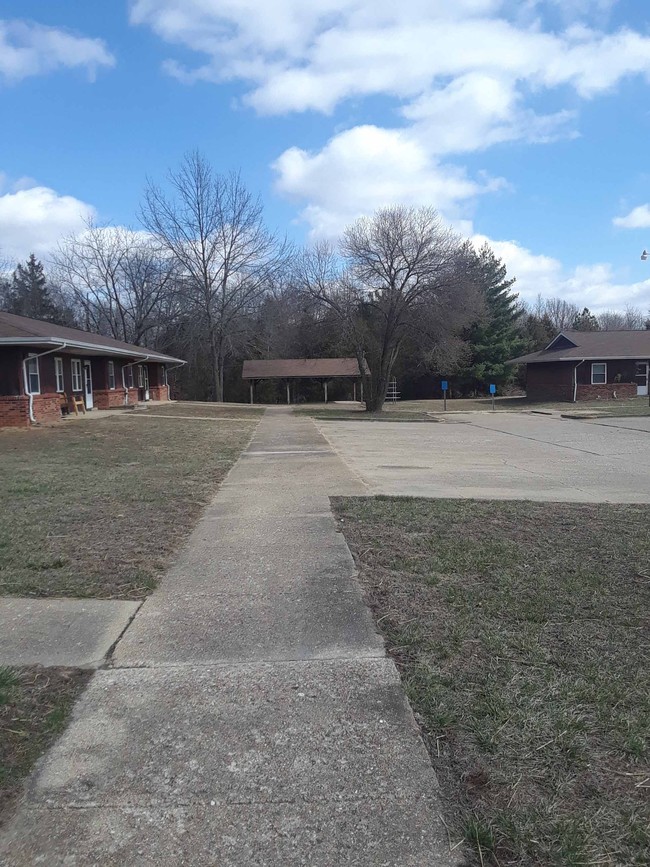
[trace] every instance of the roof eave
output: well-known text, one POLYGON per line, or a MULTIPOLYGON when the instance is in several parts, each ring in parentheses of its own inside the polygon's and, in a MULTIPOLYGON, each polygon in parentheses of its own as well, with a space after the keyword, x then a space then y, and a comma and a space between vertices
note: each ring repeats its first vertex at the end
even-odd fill
POLYGON ((148 358, 155 361, 185 364, 184 360, 162 354, 155 351, 148 352, 143 350, 135 351, 113 347, 101 344, 87 343, 69 339, 35 336, 28 338, 0 338, 0 346, 20 346, 49 345, 100 352, 108 354, 143 359, 148 358))

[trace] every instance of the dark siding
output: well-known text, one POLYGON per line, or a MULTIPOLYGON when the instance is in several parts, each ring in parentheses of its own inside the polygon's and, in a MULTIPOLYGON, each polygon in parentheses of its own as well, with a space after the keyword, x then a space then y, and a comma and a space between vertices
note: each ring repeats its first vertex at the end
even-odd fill
POLYGON ((634 361, 626 360, 604 360, 601 362, 586 361, 577 368, 577 378, 579 384, 591 384, 591 367, 592 363, 607 363, 607 384, 611 384, 620 382, 625 383, 635 383, 636 365, 634 361), (620 375, 619 379, 616 378, 620 375))
POLYGON ((93 357, 91 360, 91 370, 93 385, 93 389, 102 390, 107 389, 108 387, 107 365, 108 359, 101 357, 93 357))
POLYGON ((0 348, 0 395, 11 396, 18 395, 23 392, 22 384, 22 363, 23 353, 21 349, 14 347, 0 348))
POLYGON ((570 362, 548 362, 550 363, 531 364, 527 365, 527 382, 526 386, 527 396, 530 400, 549 401, 573 401, 573 371, 576 363, 570 362))
POLYGON ((38 359, 40 379, 40 393, 45 394, 56 393, 54 354, 49 354, 38 359))
POLYGON ((576 344, 568 339, 563 335, 559 335, 552 344, 549 348, 549 351, 560 350, 558 349, 574 348, 576 344))

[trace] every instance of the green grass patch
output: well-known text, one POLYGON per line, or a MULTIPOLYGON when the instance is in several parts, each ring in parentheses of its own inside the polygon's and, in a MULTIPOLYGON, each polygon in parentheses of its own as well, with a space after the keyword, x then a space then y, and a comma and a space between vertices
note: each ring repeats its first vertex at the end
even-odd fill
POLYGON ((650 863, 650 569, 649 506, 434 500, 377 497, 336 499, 334 505, 342 529, 358 563, 367 598, 396 661, 441 782, 452 836, 464 840, 469 863, 479 865, 645 865, 650 863))

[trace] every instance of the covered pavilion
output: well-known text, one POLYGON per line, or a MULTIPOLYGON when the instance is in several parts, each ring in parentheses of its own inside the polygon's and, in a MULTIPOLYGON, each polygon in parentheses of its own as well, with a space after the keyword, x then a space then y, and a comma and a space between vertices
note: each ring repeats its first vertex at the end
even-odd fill
POLYGON ((255 395, 254 388, 256 382, 267 380, 285 380, 287 403, 291 404, 291 385, 294 381, 307 379, 318 380, 322 383, 324 394, 324 402, 328 402, 328 382, 334 379, 348 378, 353 380, 354 401, 357 397, 357 383, 359 383, 360 400, 363 400, 363 383, 357 358, 326 358, 306 359, 269 359, 244 361, 242 374, 242 378, 249 381, 250 393, 250 403, 253 404, 255 395))

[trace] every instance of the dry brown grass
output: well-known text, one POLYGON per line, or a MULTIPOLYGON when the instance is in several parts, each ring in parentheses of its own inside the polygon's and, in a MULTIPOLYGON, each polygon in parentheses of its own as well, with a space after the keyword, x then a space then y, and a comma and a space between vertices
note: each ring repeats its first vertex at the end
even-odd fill
POLYGON ((0 594, 30 596, 75 596, 136 599, 144 597, 155 585, 169 558, 195 525, 199 515, 250 438, 260 416, 254 414, 235 422, 140 417, 139 412, 115 414, 103 419, 76 420, 43 429, 0 431, 0 594))
POLYGON ((74 701, 90 679, 91 672, 64 668, 44 668, 34 666, 17 669, 0 668, 0 824, 21 790, 22 780, 27 774, 40 754, 47 748, 64 728, 74 701))
POLYGON ((361 579, 378 624, 397 663, 441 781, 452 837, 466 840, 468 861, 477 865, 650 865, 650 543, 648 506, 433 500, 381 498, 336 499, 335 508, 360 569, 361 579))
POLYGON ((169 404, 156 404, 147 406, 146 410, 147 416, 165 416, 203 418, 258 420, 264 412, 264 408, 241 404, 221 404, 215 403, 182 401, 169 404))

